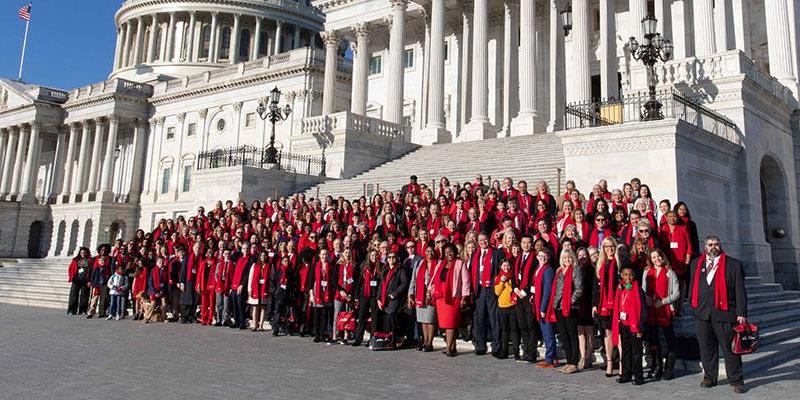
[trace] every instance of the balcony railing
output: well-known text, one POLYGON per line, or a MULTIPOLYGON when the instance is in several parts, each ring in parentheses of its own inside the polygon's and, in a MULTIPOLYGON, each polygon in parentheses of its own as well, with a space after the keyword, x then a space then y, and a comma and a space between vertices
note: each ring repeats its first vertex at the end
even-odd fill
MULTIPOLYGON (((640 122, 645 120, 643 114, 645 105, 650 99, 649 93, 636 93, 617 100, 610 100, 568 104, 565 108, 565 130, 617 125, 634 122, 640 122)), ((724 116, 697 103, 672 90, 665 90, 657 93, 656 98, 662 105, 661 111, 665 119, 680 119, 734 143, 741 144, 736 124, 724 116)))
MULTIPOLYGON (((266 162, 268 147, 260 148, 245 145, 245 146, 234 147, 203 152, 198 155, 197 169, 202 170, 235 166, 246 166, 260 168, 266 168, 272 166, 266 162)), ((276 168, 284 171, 301 174, 320 176, 324 176, 325 164, 325 158, 302 155, 279 151, 277 156, 278 162, 276 168)))

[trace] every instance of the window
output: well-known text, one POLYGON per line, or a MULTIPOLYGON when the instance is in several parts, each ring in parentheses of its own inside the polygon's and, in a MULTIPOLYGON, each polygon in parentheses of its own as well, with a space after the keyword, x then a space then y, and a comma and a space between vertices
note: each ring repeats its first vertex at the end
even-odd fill
POLYGON ((414 66, 414 49, 406 49, 404 53, 404 67, 407 68, 413 68, 414 66))
POLYGON ((254 128, 255 126, 255 113, 247 113, 245 117, 245 128, 254 128))
POLYGON ((224 132, 226 125, 226 121, 223 119, 219 119, 216 125, 217 129, 220 133, 224 132))
POLYGON ((162 177, 161 194, 165 194, 169 192, 169 184, 171 177, 172 169, 171 165, 170 167, 165 167, 162 172, 162 177))
MULTIPOLYGON (((164 30, 162 29, 160 25, 159 25, 156 30, 156 40, 154 50, 154 60, 159 61, 161 60, 161 55, 160 51, 162 43, 162 35, 164 34, 164 30)), ((210 34, 210 27, 209 29, 209 36, 210 34)))
POLYGON ((250 55, 249 56, 250 49, 251 33, 248 29, 242 30, 240 35, 239 54, 239 60, 248 60, 250 55))
POLYGON ((444 48, 444 58, 445 62, 449 62, 450 58, 450 43, 447 41, 445 41, 444 48))
POLYGON ((410 116, 403 116, 402 121, 402 126, 409 127, 413 126, 412 125, 412 121, 410 116))
POLYGON ((187 129, 187 137, 191 137, 195 136, 196 132, 196 123, 189 123, 187 129))
POLYGON ((190 190, 192 172, 193 166, 190 164, 186 164, 188 165, 184 165, 183 177, 182 186, 182 191, 185 192, 189 192, 190 190))
POLYGON ((231 53, 230 49, 231 41, 232 31, 231 27, 227 26, 222 28, 220 39, 220 54, 219 59, 225 59, 225 60, 229 59, 231 53))
POLYGON ((373 56, 370 60, 370 75, 372 75, 381 74, 382 70, 382 56, 373 56))
POLYGON ((169 140, 174 139, 175 135, 175 127, 168 127, 166 136, 167 140, 169 140))
POLYGON ((266 31, 263 31, 259 33, 260 39, 258 53, 259 58, 267 55, 268 45, 268 35, 266 31))
POLYGON ((199 58, 208 59, 210 51, 211 32, 211 28, 209 25, 205 25, 202 29, 201 42, 201 49, 199 58))

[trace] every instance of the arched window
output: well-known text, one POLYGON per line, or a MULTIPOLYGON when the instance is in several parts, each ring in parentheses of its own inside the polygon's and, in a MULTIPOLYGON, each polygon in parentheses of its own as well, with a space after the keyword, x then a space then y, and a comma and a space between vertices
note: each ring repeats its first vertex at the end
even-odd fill
POLYGON ((262 31, 261 33, 260 31, 260 38, 259 49, 257 49, 259 58, 265 56, 267 56, 268 46, 268 34, 266 31, 262 31))
POLYGON ((204 25, 202 29, 201 40, 201 49, 199 58, 204 59, 209 59, 210 48, 211 34, 211 29, 210 25, 204 25))
POLYGON ((163 30, 159 24, 156 31, 156 41, 154 51, 154 60, 156 60, 160 61, 161 59, 161 51, 160 51, 162 44, 162 38, 163 30))
POLYGON ((183 29, 183 38, 181 48, 180 56, 181 60, 189 60, 190 56, 188 52, 189 43, 194 39, 189 36, 189 24, 185 22, 183 29))
POLYGON ((249 60, 251 43, 251 32, 247 29, 242 30, 240 35, 239 54, 239 60, 249 60))
POLYGON ((230 55, 231 32, 232 30, 230 26, 226 26, 222 28, 220 39, 220 55, 219 59, 225 59, 225 60, 229 59, 230 55))
POLYGON ((152 33, 150 28, 147 28, 144 35, 142 48, 143 46, 142 59, 142 63, 144 63, 147 59, 147 55, 149 54, 150 48, 149 48, 151 33, 152 33))

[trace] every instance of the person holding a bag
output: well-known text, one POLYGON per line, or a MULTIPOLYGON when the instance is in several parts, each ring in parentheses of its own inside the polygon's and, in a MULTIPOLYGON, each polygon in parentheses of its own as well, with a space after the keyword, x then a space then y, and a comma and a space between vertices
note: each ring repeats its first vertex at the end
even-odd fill
MULTIPOLYGON (((429 352, 433 351, 433 341, 435 333, 436 313, 436 308, 431 304, 428 289, 433 274, 441 261, 436 259, 436 254, 435 249, 428 246, 425 250, 425 257, 423 261, 417 264, 412 273, 409 285, 408 304, 408 308, 415 308, 417 322, 421 323, 422 329, 422 340, 418 347, 418 351, 429 352)), ((408 250, 412 252, 415 245, 413 241, 409 241, 406 245, 408 250)))
POLYGON ((387 257, 388 267, 383 273, 379 284, 380 288, 380 292, 377 304, 380 311, 383 315, 383 332, 392 334, 392 338, 397 339, 401 335, 398 317, 398 313, 402 311, 402 307, 405 303, 408 289, 408 277, 401 269, 397 255, 394 251, 390 251, 387 257))
POLYGON ((647 336, 655 367, 655 379, 659 381, 662 377, 666 380, 674 379, 673 371, 676 359, 675 350, 675 336, 673 330, 673 319, 676 309, 674 305, 680 298, 680 292, 677 274, 672 270, 666 254, 660 249, 654 249, 647 258, 647 266, 644 271, 643 286, 647 308, 647 336), (659 339, 659 331, 662 332, 667 344, 666 361, 665 363, 659 339))
POLYGON ((743 267, 739 260, 729 256, 723 251, 720 239, 715 235, 709 235, 705 241, 705 252, 690 262, 690 282, 689 298, 694 317, 704 374, 701 386, 707 389, 716 386, 718 377, 719 353, 720 345, 723 349, 727 378, 735 393, 745 393, 741 356, 732 352, 732 344, 734 336, 734 324, 747 324, 747 302, 743 267))
POLYGON ((333 339, 338 343, 343 344, 347 342, 347 332, 340 332, 339 327, 340 314, 343 312, 352 314, 352 310, 346 310, 347 306, 353 301, 353 290, 354 276, 355 272, 351 250, 350 248, 344 248, 339 258, 338 263, 336 285, 337 291, 334 300, 333 310, 336 321, 333 325, 333 339), (341 333, 342 339, 338 338, 341 333))
POLYGON ((377 321, 377 306, 378 280, 382 272, 382 265, 379 260, 379 255, 377 250, 371 250, 361 268, 356 285, 355 292, 358 298, 357 324, 353 346, 358 346, 362 344, 368 321, 372 318, 372 323, 370 327, 370 335, 374 334, 377 321))

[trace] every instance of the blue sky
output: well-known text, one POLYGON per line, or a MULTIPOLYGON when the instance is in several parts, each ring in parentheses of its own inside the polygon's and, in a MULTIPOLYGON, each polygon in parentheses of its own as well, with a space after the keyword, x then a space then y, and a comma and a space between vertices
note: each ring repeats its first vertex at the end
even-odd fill
MULTIPOLYGON (((69 89, 104 80, 111 71, 116 41, 113 15, 121 4, 123 0, 33 0, 32 16, 23 76, 24 81, 64 89, 69 89)), ((27 0, 0 0, 0 66, 0 76, 15 79, 18 73, 20 55, 25 24, 17 15, 18 9, 27 4, 27 0)))

